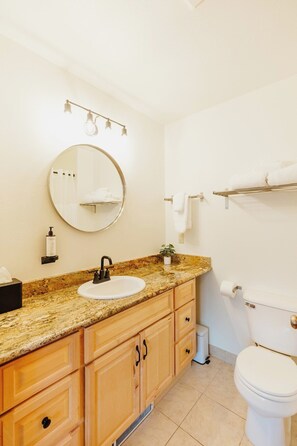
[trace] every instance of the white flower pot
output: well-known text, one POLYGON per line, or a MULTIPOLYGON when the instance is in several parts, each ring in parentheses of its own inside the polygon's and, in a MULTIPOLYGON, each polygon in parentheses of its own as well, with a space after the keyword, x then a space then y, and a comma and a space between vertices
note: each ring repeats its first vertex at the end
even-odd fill
POLYGON ((171 265, 171 256, 164 256, 164 265, 171 265))

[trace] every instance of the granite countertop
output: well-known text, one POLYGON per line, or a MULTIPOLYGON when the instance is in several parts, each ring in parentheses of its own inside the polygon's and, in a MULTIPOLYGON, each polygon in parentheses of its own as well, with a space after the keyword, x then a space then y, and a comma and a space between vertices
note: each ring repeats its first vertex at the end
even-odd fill
POLYGON ((80 297, 77 293, 78 286, 87 281, 93 279, 93 270, 78 272, 28 283, 23 285, 23 308, 0 315, 0 365, 58 339, 113 315, 147 300, 180 284, 206 273, 211 270, 211 258, 185 255, 176 255, 171 266, 164 266, 160 256, 153 256, 115 264, 110 275, 128 275, 140 277, 145 280, 146 286, 144 290, 132 296, 120 299, 110 300, 97 300, 80 297))

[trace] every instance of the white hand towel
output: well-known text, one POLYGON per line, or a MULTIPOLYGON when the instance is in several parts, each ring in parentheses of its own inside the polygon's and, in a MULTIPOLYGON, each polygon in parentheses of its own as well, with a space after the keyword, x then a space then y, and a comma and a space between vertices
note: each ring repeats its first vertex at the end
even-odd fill
POLYGON ((183 212, 177 212, 173 210, 173 218, 175 230, 180 234, 184 234, 185 233, 187 229, 191 228, 191 213, 190 205, 189 200, 190 202, 189 196, 185 194, 184 197, 184 205, 183 212))
POLYGON ((290 165, 281 169, 275 170, 269 173, 267 179, 268 184, 272 186, 278 185, 287 184, 297 183, 297 163, 290 165))
POLYGON ((173 211, 178 212, 182 212, 184 211, 185 199, 185 194, 184 192, 180 192, 173 195, 172 200, 173 211))

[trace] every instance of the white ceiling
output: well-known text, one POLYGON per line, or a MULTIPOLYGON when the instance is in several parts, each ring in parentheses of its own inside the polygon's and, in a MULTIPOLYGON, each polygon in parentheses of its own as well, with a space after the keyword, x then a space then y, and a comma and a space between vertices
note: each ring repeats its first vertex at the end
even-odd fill
POLYGON ((194 1, 184 0, 0 0, 0 32, 72 72, 161 122, 169 122, 297 73, 297 0, 202 0, 196 8, 188 6, 194 1))

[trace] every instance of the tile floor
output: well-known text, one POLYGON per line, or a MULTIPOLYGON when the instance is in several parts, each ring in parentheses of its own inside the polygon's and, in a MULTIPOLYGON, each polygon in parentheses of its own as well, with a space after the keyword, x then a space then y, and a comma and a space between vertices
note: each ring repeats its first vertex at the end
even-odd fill
MULTIPOLYGON (((175 385, 156 406, 152 413, 126 441, 124 446, 253 446, 246 437, 244 431, 246 412, 247 407, 245 402, 238 393, 233 380, 233 366, 212 356, 210 365, 199 365, 195 363, 186 372, 175 385)), ((297 446, 297 415, 293 418, 291 446, 297 446)))

